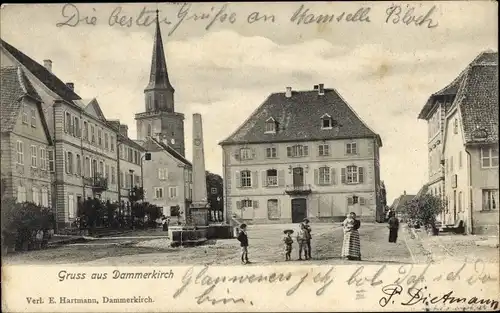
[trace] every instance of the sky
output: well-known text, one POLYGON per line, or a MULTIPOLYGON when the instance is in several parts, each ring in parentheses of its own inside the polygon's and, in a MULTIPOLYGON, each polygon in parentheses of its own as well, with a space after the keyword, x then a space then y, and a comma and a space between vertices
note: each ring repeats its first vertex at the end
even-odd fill
POLYGON ((145 27, 145 16, 151 22, 154 14, 145 13, 137 22, 142 10, 160 10, 160 19, 170 21, 161 25, 170 80, 175 89, 175 110, 185 114, 186 156, 191 159, 192 113, 202 113, 206 169, 222 175, 222 148, 217 144, 236 130, 270 93, 284 91, 287 85, 296 90, 307 90, 319 83, 324 83, 326 88, 335 88, 369 127, 381 136, 381 179, 385 182, 389 202, 404 192, 415 194, 427 181, 427 121, 417 120, 418 114, 430 95, 447 85, 481 52, 489 49, 498 50, 497 2, 449 2, 403 2, 396 8, 392 2, 280 3, 195 3, 190 5, 161 3, 103 4, 2 5, 0 16, 0 37, 43 65, 44 58, 53 60, 53 71, 62 81, 74 83, 76 92, 83 98, 96 97, 107 119, 118 119, 129 126, 129 137, 136 138, 134 115, 145 110, 143 90, 148 83, 153 43, 154 23, 145 27), (309 17, 299 18, 307 10, 306 14, 334 14, 335 20, 330 23, 307 23, 309 17), (417 17, 426 15, 433 21, 419 25, 403 23, 402 18, 407 10, 417 17), (364 9, 364 21, 346 21, 350 13, 350 20, 357 19, 351 14, 364 9), (133 22, 131 26, 121 26, 115 21, 127 22, 130 17, 133 22), (248 18, 257 16, 269 18, 250 23, 248 18), (395 13, 401 10, 399 23, 395 13), (209 17, 202 20, 202 13, 209 17))

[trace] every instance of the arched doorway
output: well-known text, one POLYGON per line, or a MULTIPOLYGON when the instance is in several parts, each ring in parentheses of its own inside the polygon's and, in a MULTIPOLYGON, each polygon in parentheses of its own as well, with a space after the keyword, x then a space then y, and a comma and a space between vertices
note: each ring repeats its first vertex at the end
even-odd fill
POLYGON ((303 219, 307 217, 307 199, 303 198, 296 198, 291 200, 292 218, 292 223, 299 223, 303 221, 303 219))

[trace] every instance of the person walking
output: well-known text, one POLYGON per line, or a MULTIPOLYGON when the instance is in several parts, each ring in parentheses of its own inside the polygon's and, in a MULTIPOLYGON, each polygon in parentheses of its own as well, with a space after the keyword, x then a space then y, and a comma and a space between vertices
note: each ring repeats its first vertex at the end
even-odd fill
POLYGON ((360 228, 360 221, 356 217, 356 213, 352 212, 347 215, 347 217, 342 224, 343 228, 344 235, 342 253, 342 257, 349 260, 361 260, 360 241, 358 229, 360 228))
POLYGON ((311 233, 312 230, 310 225, 309 222, 310 222, 306 217, 303 221, 305 229, 307 233, 307 239, 306 243, 307 247, 307 251, 308 255, 307 254, 308 259, 311 259, 311 242, 312 238, 311 233))
POLYGON ((399 221, 395 214, 395 212, 391 212, 388 222, 389 234, 389 242, 392 243, 396 243, 397 241, 399 226, 399 221))
POLYGON ((237 239, 240 243, 241 249, 241 260, 242 264, 246 264, 250 263, 248 259, 248 238, 246 230, 247 229, 247 225, 243 223, 243 224, 240 225, 240 231, 238 235, 237 239))

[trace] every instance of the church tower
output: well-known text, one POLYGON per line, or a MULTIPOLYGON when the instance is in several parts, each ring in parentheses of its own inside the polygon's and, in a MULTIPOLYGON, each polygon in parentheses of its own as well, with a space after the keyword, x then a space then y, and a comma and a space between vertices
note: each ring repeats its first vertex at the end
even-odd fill
POLYGON ((149 82, 144 91, 145 99, 145 112, 136 114, 137 139, 144 141, 148 137, 153 137, 167 143, 174 149, 183 156, 185 155, 184 134, 184 114, 175 112, 174 93, 175 91, 169 80, 158 15, 159 11, 156 9, 156 25, 149 82))

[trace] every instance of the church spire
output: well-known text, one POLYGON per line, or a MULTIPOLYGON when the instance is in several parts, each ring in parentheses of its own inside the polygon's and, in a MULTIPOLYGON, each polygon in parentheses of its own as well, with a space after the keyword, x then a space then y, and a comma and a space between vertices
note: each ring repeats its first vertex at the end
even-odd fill
POLYGON ((165 56, 160 27, 159 15, 159 11, 157 8, 156 13, 156 26, 154 43, 151 66, 150 79, 145 91, 155 89, 166 89, 173 92, 174 90, 169 80, 167 69, 165 56))

